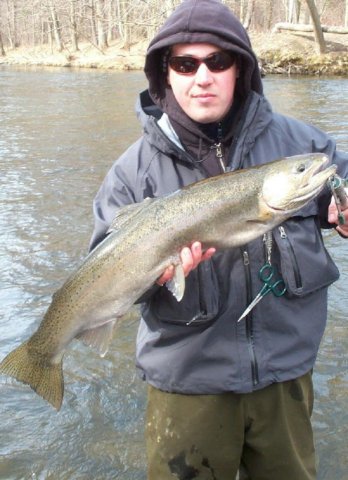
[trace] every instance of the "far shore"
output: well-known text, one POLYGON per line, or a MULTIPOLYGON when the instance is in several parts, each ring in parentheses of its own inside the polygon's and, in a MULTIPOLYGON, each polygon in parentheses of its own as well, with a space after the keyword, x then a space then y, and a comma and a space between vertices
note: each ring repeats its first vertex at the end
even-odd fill
MULTIPOLYGON (((250 32, 251 41, 258 58, 263 74, 280 74, 335 75, 348 76, 348 34, 338 34, 326 33, 325 38, 327 45, 327 53, 323 55, 316 54, 313 34, 301 32, 281 33, 260 33, 250 32)), ((142 70, 146 52, 147 42, 143 41, 133 45, 129 49, 125 49, 120 43, 116 42, 103 51, 89 44, 81 44, 78 52, 72 52, 67 46, 62 52, 58 52, 47 46, 20 48, 6 51, 6 56, 0 56, 0 65, 44 66, 122 70, 142 70)))

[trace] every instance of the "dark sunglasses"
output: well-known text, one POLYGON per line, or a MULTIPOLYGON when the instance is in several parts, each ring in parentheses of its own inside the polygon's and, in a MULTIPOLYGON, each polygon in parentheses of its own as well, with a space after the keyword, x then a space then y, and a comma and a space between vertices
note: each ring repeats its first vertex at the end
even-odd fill
POLYGON ((202 63, 204 63, 210 71, 215 73, 224 71, 228 69, 233 66, 236 60, 236 55, 231 52, 223 51, 219 51, 211 54, 204 58, 199 58, 191 56, 186 55, 178 56, 174 56, 169 58, 169 64, 172 69, 176 72, 180 74, 186 75, 191 74, 195 74, 202 63))

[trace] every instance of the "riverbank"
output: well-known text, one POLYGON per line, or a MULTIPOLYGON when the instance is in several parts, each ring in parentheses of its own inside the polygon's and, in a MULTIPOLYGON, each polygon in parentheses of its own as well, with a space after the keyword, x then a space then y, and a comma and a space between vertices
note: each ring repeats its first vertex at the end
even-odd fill
MULTIPOLYGON (((325 39, 327 43, 327 53, 319 56, 315 51, 314 37, 312 33, 296 32, 268 33, 255 33, 251 32, 250 35, 254 49, 258 57, 264 74, 298 74, 321 75, 348 75, 348 35, 342 34, 325 33, 325 39)), ((132 45, 128 50, 124 49, 120 43, 116 42, 104 51, 100 50, 89 44, 81 44, 79 52, 71 52, 68 47, 62 52, 56 52, 47 47, 20 48, 7 51, 5 56, 0 57, 0 64, 32 66, 48 66, 82 68, 112 69, 119 70, 142 70, 148 41, 132 45)))

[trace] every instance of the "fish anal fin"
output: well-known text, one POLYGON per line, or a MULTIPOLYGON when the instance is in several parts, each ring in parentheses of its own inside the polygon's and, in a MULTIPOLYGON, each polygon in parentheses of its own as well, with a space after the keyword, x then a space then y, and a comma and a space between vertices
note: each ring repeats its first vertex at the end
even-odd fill
POLYGON ((62 359, 57 363, 50 363, 48 359, 39 355, 36 355, 34 351, 29 348, 28 342, 25 342, 6 356, 0 364, 0 373, 10 376, 23 383, 27 384, 39 395, 47 401, 58 410, 61 408, 64 392, 64 383, 62 367, 62 359))
POLYGON ((172 278, 172 279, 167 282, 166 281, 166 286, 168 289, 174 296, 178 302, 181 301, 184 295, 185 289, 185 277, 183 268, 181 263, 180 263, 174 266, 174 274, 172 278))
POLYGON ((114 326, 116 322, 116 319, 97 327, 86 330, 82 332, 78 335, 76 337, 84 343, 84 344, 97 350, 101 357, 105 356, 108 350, 110 342, 112 338, 114 326))

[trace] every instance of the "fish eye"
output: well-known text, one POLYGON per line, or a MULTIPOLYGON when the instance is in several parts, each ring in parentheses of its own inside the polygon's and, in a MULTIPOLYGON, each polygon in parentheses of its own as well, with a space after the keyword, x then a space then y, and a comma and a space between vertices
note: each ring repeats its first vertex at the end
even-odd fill
POLYGON ((303 173, 306 169, 306 165, 304 164, 300 164, 297 168, 297 172, 299 173, 303 173))

